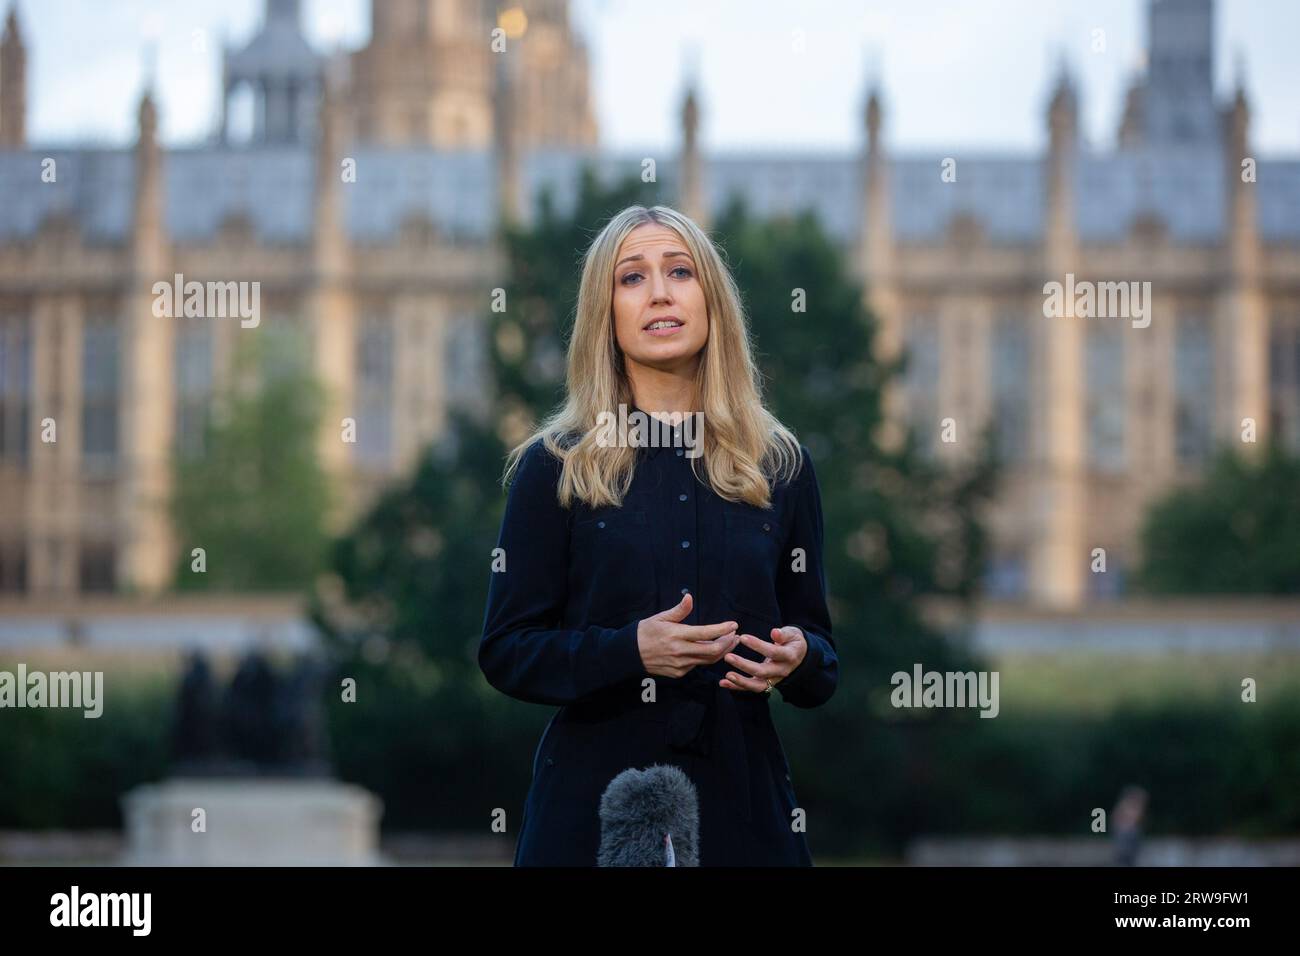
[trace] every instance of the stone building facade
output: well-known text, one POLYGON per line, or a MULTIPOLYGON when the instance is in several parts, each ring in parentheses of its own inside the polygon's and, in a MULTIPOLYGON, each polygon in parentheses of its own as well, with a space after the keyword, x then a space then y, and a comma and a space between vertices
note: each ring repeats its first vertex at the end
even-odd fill
MULTIPOLYGON (((167 587, 177 547, 165 511, 174 454, 201 454, 201 435, 243 335, 287 336, 331 391, 319 452, 348 494, 340 521, 409 467, 457 402, 474 403, 483 392, 481 318, 500 269, 494 237, 501 219, 527 219, 542 189, 570 204, 584 164, 605 181, 641 172, 643 158, 599 149, 584 47, 570 25, 566 0, 391 0, 373 5, 370 44, 352 54, 321 56, 302 37, 298 0, 268 0, 261 31, 223 57, 223 109, 210 143, 164 149, 152 94, 140 97, 137 142, 128 149, 45 149, 26 140, 26 51, 14 3, 0 45, 0 564, 0 591, 49 596, 128 589, 148 593, 167 587), (188 281, 260 281, 262 318, 255 332, 233 318, 155 319, 151 287, 180 273, 188 281), (492 56, 488 35, 501 24, 514 55, 492 56), (357 443, 339 441, 340 418, 356 419, 357 443), (57 422, 57 442, 42 441, 44 420, 57 422)), ((1240 441, 1243 420, 1300 448, 1300 159, 1255 157, 1242 83, 1224 103, 1214 94, 1212 0, 1152 0, 1148 14, 1150 66, 1131 86, 1114 149, 1090 149, 1079 136, 1079 90, 1064 70, 1048 99, 1044 155, 895 154, 888 148, 883 92, 868 91, 859 154, 701 152, 701 103, 693 90, 683 97, 680 140, 655 158, 660 182, 703 224, 737 191, 759 216, 814 210, 850 260, 881 323, 881 353, 910 355, 904 382, 889 397, 895 422, 910 424, 927 452, 944 458, 971 454, 988 426, 1007 465, 995 514, 992 594, 1070 607, 1121 587, 1143 510, 1153 497, 1199 470, 1218 442, 1240 441), (1150 282, 1150 321, 1043 315, 1047 282, 1150 282), (1093 548, 1107 549, 1108 574, 1091 574, 1093 548)))

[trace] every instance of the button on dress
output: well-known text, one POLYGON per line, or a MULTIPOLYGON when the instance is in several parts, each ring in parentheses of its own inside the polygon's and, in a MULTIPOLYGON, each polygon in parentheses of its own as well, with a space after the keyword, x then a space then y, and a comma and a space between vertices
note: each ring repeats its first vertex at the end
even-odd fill
MULTIPOLYGON (((820 494, 811 458, 801 445, 802 469, 791 481, 775 484, 769 510, 723 499, 692 473, 692 461, 668 424, 652 418, 660 447, 639 447, 634 478, 621 507, 560 506, 555 494, 562 465, 538 440, 525 451, 510 487, 497 546, 504 550, 505 568, 492 573, 478 660, 491 686, 521 701, 558 707, 536 748, 514 864, 595 866, 600 834, 598 801, 611 780, 625 769, 672 763, 690 776, 699 796, 699 857, 701 866, 812 865, 805 833, 794 827, 799 806, 788 763, 768 708, 779 701, 804 709, 823 705, 837 689, 838 663, 826 598, 820 494), (676 605, 688 590, 695 603, 686 625, 738 622, 740 631, 771 642, 771 628, 792 625, 802 629, 809 648, 800 665, 769 694, 723 688, 717 682, 734 668, 725 659, 676 679, 647 673, 636 642, 639 620, 676 605)), ((733 652, 756 661, 762 656, 739 644, 733 652)))

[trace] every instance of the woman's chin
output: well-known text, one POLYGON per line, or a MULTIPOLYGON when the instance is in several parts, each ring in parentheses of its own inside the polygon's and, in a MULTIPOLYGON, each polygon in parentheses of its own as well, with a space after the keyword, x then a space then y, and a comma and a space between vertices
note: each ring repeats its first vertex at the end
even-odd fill
POLYGON ((629 356, 639 364, 663 369, 670 368, 697 357, 701 351, 703 343, 696 344, 688 342, 667 340, 662 342, 642 342, 637 354, 629 356))

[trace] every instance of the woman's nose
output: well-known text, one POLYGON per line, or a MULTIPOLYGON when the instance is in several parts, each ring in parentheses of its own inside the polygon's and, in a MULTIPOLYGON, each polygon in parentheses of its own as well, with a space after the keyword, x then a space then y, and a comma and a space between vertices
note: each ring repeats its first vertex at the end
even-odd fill
POLYGON ((662 275, 656 275, 652 281, 652 302, 659 303, 671 302, 671 296, 667 282, 662 275))

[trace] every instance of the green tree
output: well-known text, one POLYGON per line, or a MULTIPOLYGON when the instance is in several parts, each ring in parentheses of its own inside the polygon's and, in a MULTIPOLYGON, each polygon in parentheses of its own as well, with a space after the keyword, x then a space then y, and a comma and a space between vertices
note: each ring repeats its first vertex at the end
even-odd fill
POLYGON ((317 436, 324 391, 302 366, 301 354, 291 340, 260 334, 236 353, 232 384, 214 405, 221 411, 206 424, 202 454, 176 455, 172 510, 178 537, 177 588, 187 590, 303 590, 325 565, 329 542, 326 521, 331 502, 330 486, 317 458, 317 436), (203 548, 206 569, 202 574, 192 570, 194 548, 203 548))
POLYGON ((1140 536, 1142 557, 1136 583, 1139 588, 1155 593, 1181 593, 1300 594, 1300 458, 1275 443, 1250 456, 1230 450, 1221 451, 1200 482, 1171 492, 1148 509, 1140 536))

